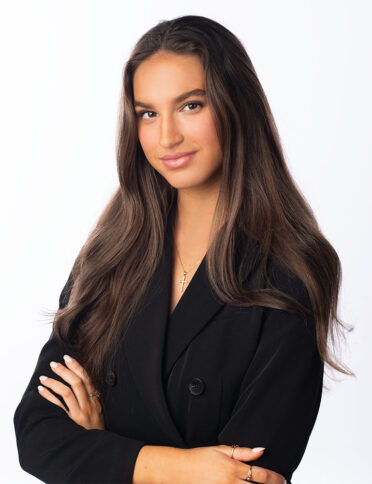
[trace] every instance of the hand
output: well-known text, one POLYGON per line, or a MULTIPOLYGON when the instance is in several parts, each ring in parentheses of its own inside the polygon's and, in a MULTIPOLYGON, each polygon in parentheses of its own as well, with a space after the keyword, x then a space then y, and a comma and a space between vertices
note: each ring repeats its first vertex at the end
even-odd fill
POLYGON ((63 355, 68 369, 63 364, 57 363, 55 367, 55 362, 50 362, 51 369, 64 380, 71 385, 72 389, 68 386, 57 380, 43 376, 39 377, 44 386, 51 388, 57 394, 62 396, 69 409, 68 412, 58 398, 41 385, 38 386, 39 394, 51 402, 63 409, 71 419, 88 430, 93 429, 105 430, 105 425, 103 412, 100 400, 96 396, 88 398, 88 394, 96 392, 87 373, 77 360, 72 358, 67 355, 63 355))
MULTIPOLYGON (((261 467, 252 465, 252 471, 250 481, 261 483, 276 484, 287 484, 286 478, 280 474, 268 469, 261 467)), ((257 453, 253 453, 257 456, 252 459, 246 458, 253 454, 252 450, 246 447, 235 447, 233 454, 233 459, 241 461, 252 460, 255 458, 261 457, 263 453, 263 450, 257 453)), ((230 457, 231 453, 231 446, 221 445, 217 446, 222 452, 227 453, 230 457)))
MULTIPOLYGON (((183 462, 183 469, 177 468, 178 477, 183 476, 182 483, 186 484, 197 482, 201 484, 241 484, 244 480, 245 482, 249 472, 250 466, 239 461, 252 461, 262 456, 264 450, 257 452, 253 452, 249 447, 236 447, 233 454, 233 458, 230 457, 231 453, 231 446, 223 445, 218 446, 200 447, 188 449, 184 449, 187 456, 183 462)), ((285 478, 281 475, 268 469, 256 466, 252 466, 252 474, 249 482, 272 484, 286 484, 285 478)))

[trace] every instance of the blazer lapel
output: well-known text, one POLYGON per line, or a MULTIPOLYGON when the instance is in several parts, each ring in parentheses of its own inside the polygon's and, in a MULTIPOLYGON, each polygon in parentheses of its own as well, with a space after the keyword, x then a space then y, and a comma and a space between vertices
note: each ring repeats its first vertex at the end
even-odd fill
MULTIPOLYGON (((166 350, 163 368, 163 377, 166 381, 174 365, 193 339, 227 304, 216 295, 207 276, 205 256, 202 260, 182 296, 168 320, 167 344, 162 351, 166 350)), ((243 288, 249 280, 250 287, 259 287, 259 281, 256 274, 253 270, 257 262, 258 244, 251 239, 243 236, 238 240, 236 251, 235 271, 242 262, 244 268, 243 273, 243 288)), ((172 253, 172 238, 168 238, 167 247, 167 258, 170 257, 168 250, 172 253)), ((167 272, 167 282, 168 296, 171 282, 171 273, 167 272)))
POLYGON ((169 326, 167 334, 167 352, 165 356, 163 370, 165 380, 167 378, 177 360, 195 337, 208 323, 226 304, 217 297, 214 292, 207 277, 206 268, 206 256, 202 260, 174 310, 169 318, 168 324, 169 326))
POLYGON ((175 345, 170 348, 170 353, 167 359, 167 368, 163 368, 163 357, 164 353, 169 310, 172 267, 172 249, 173 239, 171 235, 171 224, 167 223, 163 255, 145 293, 136 316, 131 323, 127 331, 123 344, 129 367, 141 395, 165 434, 166 441, 173 441, 176 446, 183 447, 187 446, 174 421, 169 411, 163 385, 163 371, 168 371, 192 339, 224 304, 215 297, 207 282, 205 271, 205 258, 203 259, 172 314, 168 324, 176 325, 180 332, 175 345))
POLYGON ((204 257, 170 317, 168 319, 172 269, 172 260, 173 238, 171 234, 172 215, 166 229, 163 254, 140 304, 136 316, 131 323, 127 331, 123 344, 129 367, 137 387, 149 410, 158 422, 165 436, 165 442, 171 441, 178 447, 188 447, 170 413, 165 394, 163 383, 177 360, 192 340, 225 304, 217 296, 212 289, 207 277, 204 257), (166 357, 164 356, 168 325, 172 336, 166 357))

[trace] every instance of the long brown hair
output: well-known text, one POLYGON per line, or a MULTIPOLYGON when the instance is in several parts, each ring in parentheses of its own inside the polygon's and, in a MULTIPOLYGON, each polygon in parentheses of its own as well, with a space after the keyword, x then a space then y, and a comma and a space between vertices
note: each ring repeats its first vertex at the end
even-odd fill
POLYGON ((316 324, 319 353, 323 361, 341 373, 356 376, 331 353, 328 342, 335 342, 335 332, 347 328, 337 315, 338 296, 341 279, 341 265, 337 253, 321 232, 313 213, 288 171, 276 126, 268 102, 251 61, 242 44, 230 31, 215 21, 201 16, 188 15, 159 23, 143 35, 136 44, 124 69, 117 142, 117 166, 120 185, 107 205, 74 262, 69 281, 69 298, 55 314, 53 330, 63 342, 78 349, 81 362, 98 390, 103 388, 103 373, 113 361, 118 351, 120 342, 135 314, 136 308, 162 255, 165 231, 171 210, 177 199, 177 191, 146 160, 137 136, 137 120, 133 104, 133 74, 141 62, 160 50, 168 52, 198 56, 204 66, 207 101, 212 111, 223 152, 221 187, 212 225, 213 240, 206 255, 206 268, 211 285, 219 297, 228 304, 244 306, 258 305, 293 311, 303 310, 303 306, 286 302, 269 280, 266 289, 255 290, 243 288, 235 272, 234 257, 240 233, 260 243, 260 270, 267 278, 266 265, 269 256, 275 257, 281 264, 302 281, 308 292, 316 324))

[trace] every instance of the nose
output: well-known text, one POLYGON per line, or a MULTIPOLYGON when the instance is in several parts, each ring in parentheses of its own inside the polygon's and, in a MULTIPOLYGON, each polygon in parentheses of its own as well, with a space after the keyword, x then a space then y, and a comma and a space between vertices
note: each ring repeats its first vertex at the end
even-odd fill
POLYGON ((159 142, 162 147, 168 148, 175 145, 183 140, 182 134, 176 121, 171 116, 167 116, 162 119, 160 123, 160 127, 159 142))

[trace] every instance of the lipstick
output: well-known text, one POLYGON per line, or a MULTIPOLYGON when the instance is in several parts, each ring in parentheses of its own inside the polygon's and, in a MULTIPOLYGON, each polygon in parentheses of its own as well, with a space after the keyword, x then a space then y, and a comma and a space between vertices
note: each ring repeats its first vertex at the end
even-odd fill
POLYGON ((184 154, 182 155, 177 157, 171 158, 167 156, 162 158, 164 165, 171 169, 175 168, 179 168, 184 166, 187 165, 194 156, 196 152, 190 152, 192 153, 184 154))

